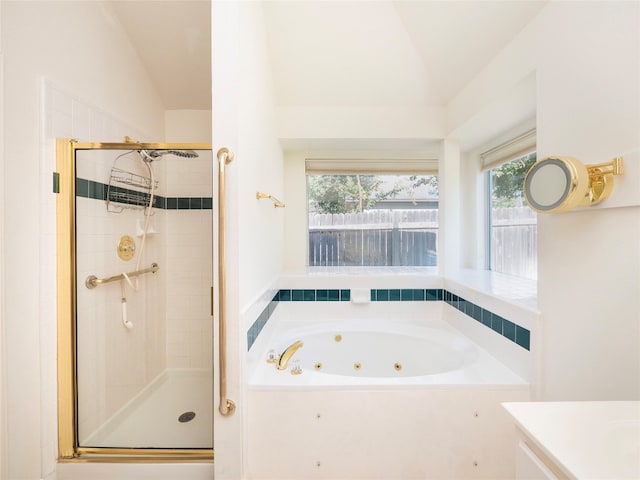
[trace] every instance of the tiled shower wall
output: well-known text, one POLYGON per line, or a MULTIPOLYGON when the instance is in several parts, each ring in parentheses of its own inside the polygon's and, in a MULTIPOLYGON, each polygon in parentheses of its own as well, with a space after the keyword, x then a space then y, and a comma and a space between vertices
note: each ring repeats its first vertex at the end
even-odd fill
POLYGON ((157 300, 164 298, 163 268, 165 263, 159 244, 150 237, 145 246, 141 268, 145 268, 152 262, 158 262, 162 271, 138 277, 138 292, 126 284, 125 288, 127 317, 134 326, 129 330, 123 323, 121 303, 121 282, 115 282, 88 289, 83 285, 87 275, 94 275, 101 278, 134 271, 136 267, 136 258, 125 262, 118 258, 115 247, 121 235, 132 235, 140 249, 140 238, 135 236, 135 226, 142 213, 128 210, 118 213, 107 212, 104 202, 91 199, 77 198, 77 266, 78 278, 77 301, 77 343, 78 406, 80 438, 93 432, 140 391, 166 367, 166 329, 164 319, 164 305, 157 300))
MULTIPOLYGON (((116 158, 120 151, 78 151, 76 166, 76 177, 89 182, 77 182, 76 243, 77 287, 77 331, 78 421, 81 440, 92 433, 166 368, 166 331, 164 304, 159 300, 164 298, 164 283, 161 274, 139 276, 137 292, 127 284, 124 288, 127 318, 134 326, 130 330, 123 325, 122 283, 115 282, 88 289, 84 282, 89 274, 101 278, 134 271, 141 246, 141 238, 136 233, 136 226, 143 221, 143 210, 107 211, 105 202, 98 199, 94 187, 85 192, 84 184, 90 182, 91 186, 108 183, 111 169, 114 165, 139 174, 145 174, 145 166, 135 158, 116 158), (136 241, 138 255, 126 262, 118 257, 116 248, 122 235, 131 235, 136 241)), ((159 241, 148 236, 139 268, 147 268, 153 261, 163 265, 163 251, 159 241)), ((91 112, 89 108, 82 108, 72 101, 74 111, 83 112, 77 115, 85 125, 91 123, 91 112)), ((155 217, 155 222, 164 220, 160 217, 155 217)), ((57 95, 58 105, 62 97, 57 95)))
MULTIPOLYGON (((42 422, 41 420, 42 458, 47 462, 54 462, 57 457, 57 403, 50 400, 57 398, 57 376, 56 283, 56 197, 52 188, 52 174, 56 169, 55 138, 74 138, 80 141, 121 141, 126 135, 143 140, 150 138, 145 133, 110 115, 106 112, 64 91, 43 78, 41 85, 41 174, 40 178, 42 195, 40 213, 41 240, 40 262, 41 268, 39 284, 40 298, 40 324, 41 358, 40 363, 42 383, 41 398, 45 399, 41 406, 42 422)), ((105 380, 96 374, 95 383, 88 386, 96 395, 92 400, 87 396, 87 401, 94 401, 97 409, 106 411, 107 398, 102 394, 96 382, 105 380)), ((43 471, 51 471, 56 467, 52 464, 42 466, 43 471)), ((106 326, 106 323, 96 321, 96 325, 106 326)), ((114 304, 118 304, 117 297, 114 304)))
POLYGON ((142 254, 139 268, 144 269, 156 263, 160 266, 159 272, 138 277, 139 287, 137 291, 125 283, 128 318, 134 325, 132 329, 124 327, 120 301, 122 284, 115 282, 90 290, 80 288, 78 292, 78 360, 80 425, 81 435, 91 433, 167 368, 210 368, 212 344, 210 293, 212 270, 212 210, 211 185, 212 165, 210 151, 200 151, 197 160, 166 155, 151 164, 158 187, 156 191, 159 206, 151 211, 143 250, 143 225, 147 221, 143 208, 123 203, 110 203, 108 211, 105 201, 108 186, 103 183, 108 178, 115 159, 117 168, 148 177, 150 173, 135 153, 119 156, 120 151, 80 151, 77 158, 92 157, 90 162, 77 161, 77 189, 78 203, 87 207, 78 210, 77 222, 78 238, 78 277, 82 280, 93 271, 109 271, 96 276, 101 277, 137 270, 137 258, 142 254), (115 247, 122 235, 129 235, 136 240, 136 255, 126 262, 117 258, 115 247), (174 178, 181 179, 178 186, 171 185, 174 178), (92 429, 83 427, 85 423, 95 423, 92 429))
MULTIPOLYGON (((166 279, 167 339, 167 368, 188 368, 211 369, 212 361, 212 335, 211 296, 213 255, 212 232, 212 194, 213 157, 211 151, 200 151, 197 159, 165 159, 166 198, 180 198, 203 199, 201 206, 207 208, 171 209, 166 210, 166 256, 167 270, 170 274, 166 279)), ((196 200, 194 207, 199 206, 196 200)))
MULTIPOLYGON (((134 237, 139 250, 141 237, 137 235, 144 220, 142 210, 125 210, 120 213, 107 213, 101 185, 107 184, 114 157, 113 152, 98 152, 99 159, 76 174, 85 180, 78 189, 78 235, 78 317, 90 319, 78 332, 81 352, 92 353, 91 360, 78 365, 79 376, 87 377, 80 390, 80 421, 84 432, 91 432, 167 367, 211 368, 211 321, 209 300, 212 271, 212 209, 212 158, 210 152, 202 152, 199 159, 179 159, 166 156, 152 165, 159 184, 158 194, 168 199, 164 209, 155 209, 150 223, 156 232, 148 235, 140 268, 156 261, 160 266, 159 273, 141 276, 138 293, 126 286, 128 317, 135 327, 128 331, 122 324, 120 281, 88 290, 83 286, 86 275, 105 277, 134 270, 137 257, 127 262, 120 260, 115 253, 118 240, 124 234, 134 237), (184 209, 184 198, 199 197, 200 202, 193 202, 197 210, 184 209)), ((122 142, 126 135, 144 141, 163 140, 150 137, 111 117, 107 113, 71 96, 43 80, 42 192, 52 192, 51 175, 55 169, 55 138, 69 137, 82 141, 122 142)), ((50 379, 44 384, 43 398, 56 398, 56 297, 55 234, 55 194, 44 196, 41 222, 43 234, 41 289, 44 293, 41 312, 42 324, 43 378, 50 379)), ((47 404, 43 427, 53 433, 56 428, 55 404, 47 404)), ((147 175, 145 166, 135 160, 126 165, 126 160, 117 164, 147 175)), ((45 447, 55 452, 55 444, 45 447)))

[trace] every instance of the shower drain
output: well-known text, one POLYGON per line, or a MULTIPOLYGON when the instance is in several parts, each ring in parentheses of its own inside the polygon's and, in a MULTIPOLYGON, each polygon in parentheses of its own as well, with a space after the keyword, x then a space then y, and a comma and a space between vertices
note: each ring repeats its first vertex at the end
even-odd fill
POLYGON ((194 419, 196 415, 195 412, 190 411, 182 413, 178 418, 179 423, 185 423, 190 421, 194 419))

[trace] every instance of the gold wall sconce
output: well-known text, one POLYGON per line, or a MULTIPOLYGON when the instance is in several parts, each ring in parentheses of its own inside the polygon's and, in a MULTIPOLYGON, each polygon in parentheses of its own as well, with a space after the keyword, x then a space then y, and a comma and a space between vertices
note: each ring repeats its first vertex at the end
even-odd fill
POLYGON ((259 199, 270 199, 273 203, 274 204, 274 208, 284 208, 285 206, 286 205, 275 197, 267 193, 257 192, 256 193, 256 198, 259 199))
POLYGON ((585 165, 573 157, 546 157, 533 165, 527 173, 524 183, 524 195, 530 207, 534 210, 541 213, 557 213, 567 211, 579 206, 592 206, 608 198, 613 189, 613 176, 623 174, 623 157, 616 157, 610 162, 598 164, 585 165))

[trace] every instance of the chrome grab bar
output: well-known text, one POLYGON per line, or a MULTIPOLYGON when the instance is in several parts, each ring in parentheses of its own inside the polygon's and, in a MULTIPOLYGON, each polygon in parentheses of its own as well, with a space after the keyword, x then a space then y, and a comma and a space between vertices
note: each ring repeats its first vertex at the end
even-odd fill
MULTIPOLYGON (((109 277, 100 279, 93 275, 86 277, 85 284, 88 289, 93 289, 100 285, 120 280, 122 280, 126 276, 123 274, 113 276, 109 277)), ((129 277, 136 277, 143 274, 148 273, 154 273, 158 271, 159 267, 157 263, 152 263, 152 266, 149 268, 139 270, 131 272, 125 275, 129 277)))
POLYGON ((226 367, 226 323, 225 300, 226 293, 225 289, 226 285, 225 266, 225 167, 233 160, 234 155, 228 148, 224 147, 218 150, 217 155, 219 165, 218 174, 218 289, 219 293, 218 302, 219 324, 219 366, 220 400, 219 411, 222 416, 231 416, 235 412, 236 406, 234 402, 227 398, 226 367))

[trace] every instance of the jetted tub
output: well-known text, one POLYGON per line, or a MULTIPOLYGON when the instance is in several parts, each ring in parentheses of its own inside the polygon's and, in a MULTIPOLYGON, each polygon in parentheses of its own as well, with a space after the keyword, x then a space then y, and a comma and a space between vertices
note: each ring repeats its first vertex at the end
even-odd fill
MULTIPOLYGON (((431 478, 445 479, 476 478, 511 479, 515 477, 515 459, 510 453, 515 442, 515 430, 500 402, 529 401, 529 384, 448 323, 449 306, 439 302, 378 302, 374 305, 298 305, 290 302, 278 306, 276 318, 269 321, 249 352, 248 359, 250 373, 247 400, 248 466, 250 477, 268 479, 325 478, 337 480, 364 478, 372 480, 431 478), (271 352, 274 357, 300 339, 304 344, 292 355, 286 370, 278 370, 275 363, 266 363, 271 352), (291 374, 291 367, 300 368, 301 374, 291 374)), ((487 329, 499 341, 505 338, 487 329)))
POLYGON ((333 386, 345 386, 362 387, 370 386, 471 385, 527 385, 522 379, 469 339, 440 319, 418 319, 397 321, 375 318, 361 318, 333 321, 279 322, 266 345, 267 349, 257 356, 256 364, 249 384, 251 388, 333 386), (285 370, 277 370, 275 364, 267 362, 270 358, 279 356, 289 346, 300 340, 304 345, 296 351, 289 361, 285 370))
MULTIPOLYGON (((248 353, 247 432, 249 477, 266 479, 327 478, 338 480, 365 478, 372 480, 431 478, 445 479, 476 478, 510 479, 515 477, 515 458, 504 453, 512 450, 515 443, 515 428, 500 402, 530 401, 528 383, 448 323, 447 315, 460 313, 442 302, 378 302, 362 305, 297 302, 281 302, 248 353), (299 339, 304 343, 292 356, 285 370, 278 370, 275 363, 266 363, 271 351, 275 357, 299 339), (300 368, 301 374, 291 375, 291 367, 300 368)), ((496 341, 510 341, 487 328, 496 341)), ((471 326, 487 329, 471 319, 471 326)))

